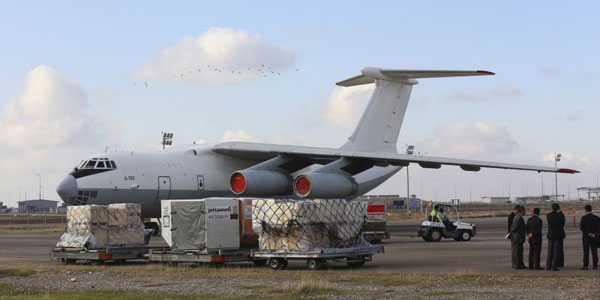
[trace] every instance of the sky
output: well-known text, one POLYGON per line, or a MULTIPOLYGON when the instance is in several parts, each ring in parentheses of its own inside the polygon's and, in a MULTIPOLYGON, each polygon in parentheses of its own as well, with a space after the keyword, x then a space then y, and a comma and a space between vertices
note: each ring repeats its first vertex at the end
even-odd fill
MULTIPOLYGON (((558 175, 558 192, 576 199, 578 186, 596 186, 600 167, 599 142, 595 135, 600 129, 600 122, 595 115, 600 109, 600 59, 600 25, 597 16, 599 2, 517 1, 488 2, 476 1, 340 1, 285 3, 278 1, 220 1, 189 3, 184 1, 104 1, 100 3, 15 1, 6 3, 0 11, 0 136, 0 200, 15 206, 17 199, 37 198, 40 178, 46 199, 60 199, 54 190, 62 178, 84 157, 110 149, 158 151, 162 131, 174 132, 174 145, 239 140, 327 147, 338 147, 347 140, 368 101, 373 86, 339 88, 334 83, 356 75, 366 66, 405 69, 432 69, 491 70, 497 75, 468 78, 423 79, 414 87, 397 148, 402 152, 407 144, 415 144, 415 152, 430 155, 553 166, 553 152, 564 155, 558 166, 582 170, 580 175, 558 175)), ((425 169, 410 166, 410 191, 427 200, 446 201, 452 198, 478 202, 482 196, 505 196, 540 195, 543 183, 545 194, 554 193, 554 175, 489 169, 474 173, 448 166, 438 170, 425 169)), ((406 174, 404 169, 371 193, 406 195, 406 174)))

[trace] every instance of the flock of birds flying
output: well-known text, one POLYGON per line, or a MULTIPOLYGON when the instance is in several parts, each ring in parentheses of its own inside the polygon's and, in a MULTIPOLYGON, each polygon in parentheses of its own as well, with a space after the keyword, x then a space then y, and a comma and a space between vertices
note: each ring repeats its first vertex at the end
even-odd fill
MULTIPOLYGON (((213 65, 208 64, 203 68, 198 68, 194 70, 189 70, 186 75, 185 73, 173 74, 173 78, 178 79, 183 79, 195 75, 199 73, 213 72, 218 73, 228 73, 236 75, 241 75, 245 74, 252 73, 261 77, 266 78, 272 76, 279 76, 283 73, 281 71, 277 71, 271 67, 267 66, 263 64, 259 67, 254 68, 248 67, 247 70, 224 70, 223 68, 219 68, 213 65)), ((149 87, 148 81, 144 81, 143 84, 146 88, 149 87)), ((295 68, 296 73, 297 72, 301 71, 297 68, 295 68)), ((137 86, 137 81, 132 84, 137 86)))

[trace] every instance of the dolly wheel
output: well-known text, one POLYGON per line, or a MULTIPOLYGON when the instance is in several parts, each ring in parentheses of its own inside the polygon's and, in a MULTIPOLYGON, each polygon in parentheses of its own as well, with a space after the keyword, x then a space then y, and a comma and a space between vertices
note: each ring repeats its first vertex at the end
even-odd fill
POLYGON ((320 269, 322 266, 322 261, 321 261, 317 259, 311 258, 307 260, 307 266, 309 270, 313 270, 320 269))
POLYGON ((361 260, 348 261, 347 264, 348 266, 353 268, 356 267, 360 267, 364 265, 365 264, 365 260, 363 259, 359 259, 361 260))
POLYGON ((277 258, 273 258, 269 260, 269 266, 274 270, 278 270, 283 269, 287 267, 287 261, 283 260, 285 259, 277 258))
POLYGON ((253 260, 254 265, 257 266, 262 266, 266 265, 267 261, 266 259, 256 259, 258 260, 253 260))

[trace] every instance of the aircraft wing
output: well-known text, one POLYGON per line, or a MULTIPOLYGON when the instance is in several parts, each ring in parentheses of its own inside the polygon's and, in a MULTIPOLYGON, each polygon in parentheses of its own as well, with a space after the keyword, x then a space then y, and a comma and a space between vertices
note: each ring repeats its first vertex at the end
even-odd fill
POLYGON ((466 171, 478 171, 482 168, 490 168, 516 170, 524 170, 542 172, 550 172, 574 174, 580 172, 573 169, 526 165, 451 158, 379 152, 361 152, 327 148, 281 145, 258 143, 236 142, 227 142, 214 145, 211 149, 215 152, 225 155, 247 159, 253 159, 259 161, 270 159, 277 156, 295 157, 317 163, 327 163, 342 158, 353 160, 366 161, 370 162, 374 165, 378 165, 382 166, 389 165, 406 166, 413 162, 424 168, 430 168, 437 169, 444 165, 450 165, 457 166, 466 171))

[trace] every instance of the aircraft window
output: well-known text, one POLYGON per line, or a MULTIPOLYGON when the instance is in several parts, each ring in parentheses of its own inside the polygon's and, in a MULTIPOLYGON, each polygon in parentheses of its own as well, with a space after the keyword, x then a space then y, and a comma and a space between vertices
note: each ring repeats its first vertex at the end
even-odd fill
POLYGON ((90 193, 90 197, 96 198, 98 193, 97 191, 91 191, 90 193))
POLYGON ((84 168, 87 169, 93 169, 95 166, 96 162, 95 160, 92 160, 88 161, 84 168))
POLYGON ((104 161, 99 161, 96 166, 96 168, 105 168, 105 164, 104 161))
POLYGON ((112 165, 112 168, 115 169, 117 168, 115 162, 114 161, 110 161, 112 165))

